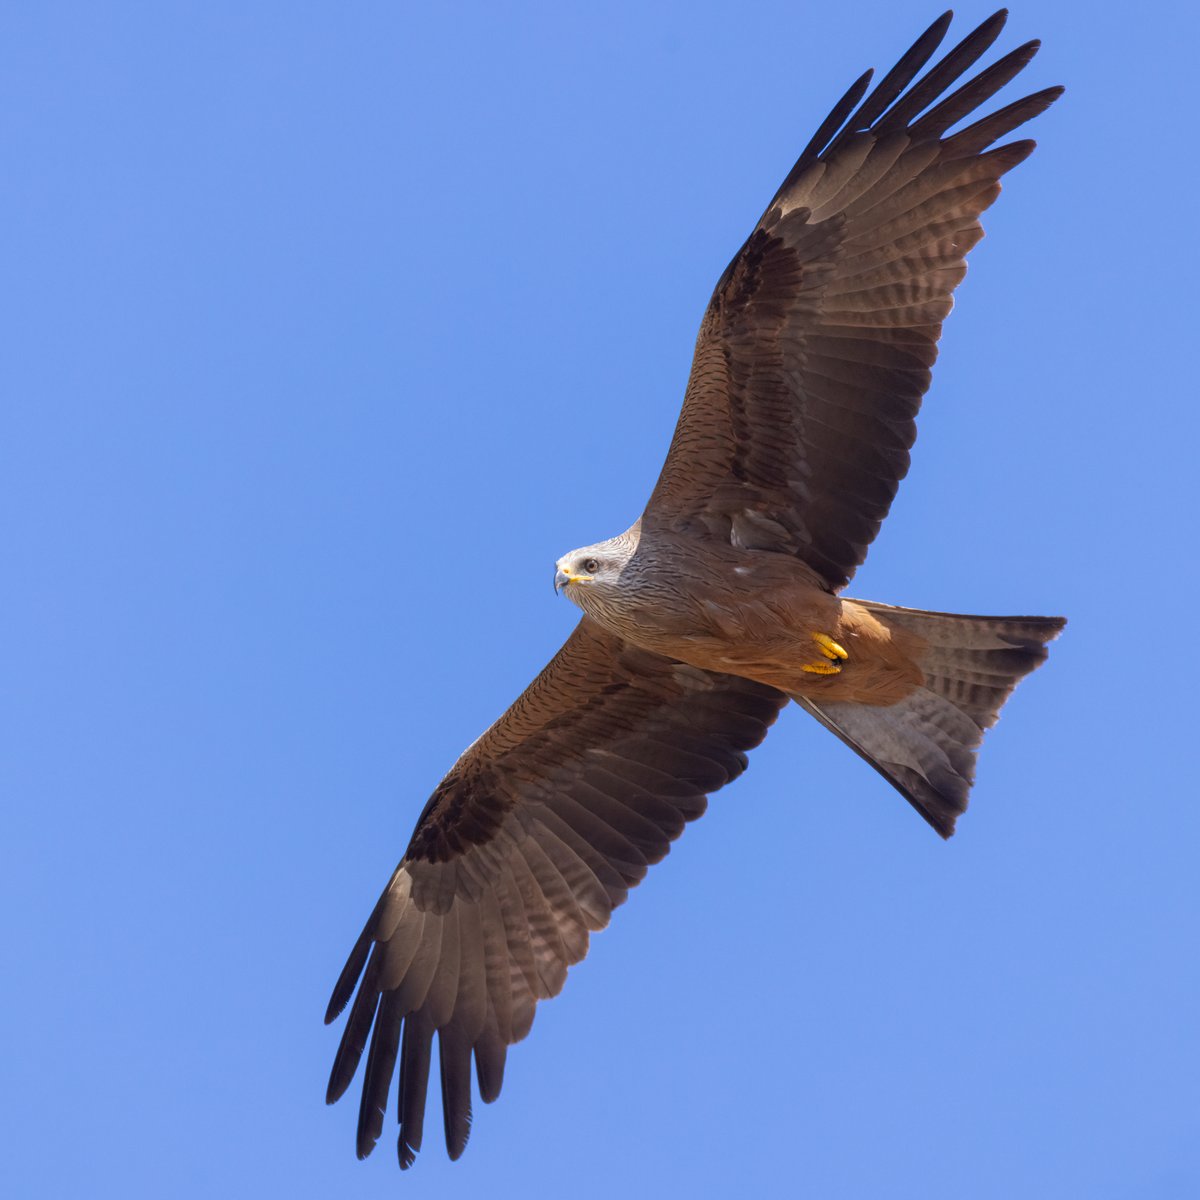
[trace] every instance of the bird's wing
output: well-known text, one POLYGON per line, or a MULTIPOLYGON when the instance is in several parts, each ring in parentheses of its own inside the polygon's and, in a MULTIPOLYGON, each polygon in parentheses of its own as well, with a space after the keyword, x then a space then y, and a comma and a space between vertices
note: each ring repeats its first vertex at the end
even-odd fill
POLYGON ((950 14, 936 21, 864 100, 870 72, 855 84, 822 124, 751 235, 720 279, 701 325, 685 402, 663 470, 643 518, 643 529, 675 531, 798 556, 835 590, 846 585, 880 527, 909 464, 917 411, 929 384, 942 322, 952 307, 951 294, 965 274, 965 256, 983 235, 978 219, 999 193, 999 177, 1032 152, 1032 140, 987 148, 1047 107, 1063 90, 1053 87, 1017 101, 947 137, 946 131, 983 104, 1031 60, 1039 43, 1024 44, 957 89, 945 94, 991 45, 1004 23, 1003 11, 982 24, 916 82, 912 82, 942 40, 950 14))
POLYGON ((776 690, 746 680, 693 668, 628 645, 585 617, 554 659, 495 725, 468 749, 437 788, 421 816, 407 851, 371 915, 335 987, 326 1019, 332 1021, 359 987, 336 1056, 328 1091, 330 1103, 344 1094, 370 1038, 358 1126, 358 1154, 367 1155, 380 1135, 389 1087, 399 1057, 399 1160, 406 1168, 420 1148, 433 1033, 437 1033, 446 1140, 453 1159, 466 1145, 471 1111, 470 1066, 474 1056, 481 1098, 491 1102, 500 1091, 507 1046, 528 1034, 537 1001, 559 993, 569 966, 585 957, 590 932, 599 929, 689 821, 704 812, 707 796, 743 772, 748 751, 759 743, 788 699, 776 690))

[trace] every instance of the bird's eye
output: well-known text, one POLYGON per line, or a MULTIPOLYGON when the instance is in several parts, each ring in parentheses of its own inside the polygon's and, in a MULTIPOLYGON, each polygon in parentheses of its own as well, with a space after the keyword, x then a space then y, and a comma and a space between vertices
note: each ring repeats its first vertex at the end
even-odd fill
POLYGON ((585 572, 589 574, 595 574, 599 569, 599 562, 594 558, 587 558, 582 564, 585 572))

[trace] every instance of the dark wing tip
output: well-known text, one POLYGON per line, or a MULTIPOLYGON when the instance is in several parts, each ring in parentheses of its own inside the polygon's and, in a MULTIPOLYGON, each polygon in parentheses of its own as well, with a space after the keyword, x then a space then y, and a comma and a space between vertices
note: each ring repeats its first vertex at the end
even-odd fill
POLYGON ((475 1046, 476 1077, 481 1101, 486 1104, 493 1103, 499 1096, 502 1089, 507 1050, 507 1046, 502 1039, 489 1032, 475 1046))
POLYGON ((399 1164, 402 1170, 407 1170, 414 1161, 423 1141, 423 1129, 433 1032, 426 1016, 422 1018, 412 1014, 404 1023, 400 1054, 400 1067, 398 1091, 398 1114, 400 1129, 397 1145, 399 1164))
POLYGON ((947 9, 936 18, 925 30, 910 49, 908 53, 912 54, 916 48, 928 45, 930 54, 935 50, 942 40, 954 17, 954 9, 947 9))
POLYGON ((928 45, 930 55, 941 42, 953 19, 954 15, 954 9, 947 9, 933 21, 915 42, 909 53, 913 53, 913 48, 928 45))
POLYGON ((333 1105, 345 1094, 357 1071, 363 1048, 362 1044, 344 1036, 339 1046, 331 1072, 326 1091, 326 1105, 333 1105))
POLYGON ((997 62, 994 67, 998 68, 1003 64, 1011 63, 1015 64, 1020 63, 1020 70, 1031 61, 1038 53, 1042 46, 1041 38, 1032 38, 1014 49, 997 62))
POLYGON ((471 1089, 471 1067, 472 1049, 469 1043, 449 1030, 441 1030, 438 1037, 445 1142, 450 1160, 455 1161, 462 1155, 469 1139, 472 1122, 471 1089))
POLYGON ((975 39, 984 44, 985 48, 990 46, 1000 34, 1007 23, 1010 13, 1007 8, 1001 8, 983 21, 965 38, 964 42, 975 39))
POLYGON ((455 1133, 453 1139, 449 1128, 447 1129, 446 1136, 447 1151, 450 1161, 456 1161, 463 1155, 469 1140, 471 1121, 469 1113, 467 1119, 455 1133))
MULTIPOLYGON (((835 153, 857 134, 871 130, 878 138, 903 131, 920 140, 940 140, 957 121, 979 108, 1028 64, 1042 44, 1039 39, 1028 40, 955 90, 951 88, 991 47, 1006 24, 1009 11, 1003 7, 984 20, 918 78, 919 74, 943 42, 954 12, 946 10, 923 32, 868 95, 873 72, 865 71, 830 111, 779 188, 759 224, 767 224, 779 200, 812 162, 835 153)), ((1032 103, 1025 111, 1024 121, 1041 111, 1032 103)), ((1043 107, 1056 99, 1061 90, 1043 102, 1043 107)))
POLYGON ((323 1022, 326 1025, 332 1024, 344 1009, 349 998, 348 994, 344 996, 336 989, 334 993, 331 997, 324 1015, 323 1022))
POLYGON ((335 985, 324 1016, 324 1024, 331 1024, 340 1014, 353 995, 369 953, 373 938, 371 933, 374 917, 372 916, 350 953, 335 985))
POLYGON ((843 139, 856 131, 869 129, 904 91, 936 51, 943 40, 953 15, 948 11, 934 21, 916 40, 887 73, 855 113, 835 142, 830 144, 830 150, 843 139))
MULTIPOLYGON (((791 174, 792 176, 805 165, 810 158, 820 155, 831 139, 842 127, 851 113, 864 97, 874 74, 874 68, 868 68, 847 90, 822 122, 813 136, 801 153, 791 174)), ((786 181, 780 191, 787 186, 786 181)))

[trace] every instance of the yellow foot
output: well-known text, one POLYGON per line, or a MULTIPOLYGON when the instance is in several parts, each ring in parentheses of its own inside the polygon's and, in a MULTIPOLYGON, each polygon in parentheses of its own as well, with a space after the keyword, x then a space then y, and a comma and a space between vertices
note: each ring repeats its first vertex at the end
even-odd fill
POLYGON ((821 675, 835 675, 841 672, 842 667, 831 663, 824 662, 820 663, 813 663, 803 664, 801 669, 805 672, 821 675))
POLYGON ((849 656, 847 651, 830 637, 821 633, 812 633, 812 639, 818 644, 826 658, 833 660, 847 660, 849 656))
POLYGON ((833 675, 839 673, 842 668, 837 660, 847 660, 849 656, 846 650, 839 644, 827 635, 813 632, 810 636, 817 644, 825 658, 831 661, 804 664, 801 669, 806 672, 821 675, 833 675))

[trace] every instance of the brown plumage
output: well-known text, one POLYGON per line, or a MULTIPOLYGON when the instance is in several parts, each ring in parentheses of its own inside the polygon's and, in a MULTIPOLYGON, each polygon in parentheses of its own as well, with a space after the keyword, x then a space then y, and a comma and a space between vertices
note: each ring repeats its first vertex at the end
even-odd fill
POLYGON ((586 614, 559 653, 499 721, 466 751, 437 788, 334 989, 327 1021, 354 998, 330 1079, 328 1100, 342 1096, 366 1052, 357 1152, 367 1155, 379 1138, 389 1089, 399 1063, 400 1164, 408 1167, 420 1148, 435 1033, 448 1153, 461 1154, 471 1126, 471 1059, 485 1102, 500 1092, 507 1047, 529 1033, 537 1001, 555 995, 599 928, 716 790, 740 774, 781 709, 793 698, 882 773, 944 837, 966 806, 980 741, 1017 682, 1042 661, 1062 619, 967 617, 905 609, 840 597, 881 525, 905 472, 943 321, 1002 175, 1032 152, 1030 140, 988 147, 1049 106, 1062 89, 1047 88, 947 135, 1026 65, 1038 43, 1022 46, 952 91, 1004 26, 999 12, 917 79, 947 30, 949 14, 939 19, 868 95, 869 72, 852 87, 821 126, 719 282, 703 320, 682 412, 659 480, 641 520, 619 537, 564 555, 555 581, 586 614))

